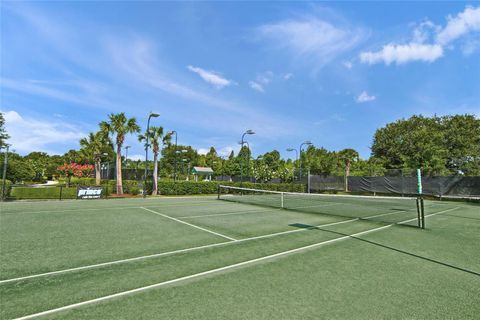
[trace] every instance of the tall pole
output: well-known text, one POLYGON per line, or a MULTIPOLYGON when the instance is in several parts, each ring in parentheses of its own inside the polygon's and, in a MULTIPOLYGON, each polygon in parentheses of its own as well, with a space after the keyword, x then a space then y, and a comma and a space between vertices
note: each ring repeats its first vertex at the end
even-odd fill
POLYGON ((309 141, 306 141, 300 144, 299 153, 299 180, 301 180, 302 176, 302 160, 301 162, 302 147, 305 145, 309 145, 313 144, 309 141))
POLYGON ((153 117, 157 117, 160 115, 157 113, 152 113, 152 111, 149 115, 147 123, 147 128, 145 136, 146 136, 145 153, 145 170, 144 175, 143 194, 144 199, 146 196, 146 182, 148 171, 147 164, 148 166, 148 151, 149 143, 148 145, 149 131, 149 127, 150 119, 153 117))
POLYGON ((177 138, 178 136, 176 131, 172 131, 172 134, 175 133, 175 142, 174 159, 174 181, 176 181, 177 169, 177 155, 178 149, 177 138))
POLYGON ((3 202, 5 198, 6 180, 6 174, 7 170, 8 160, 9 144, 6 144, 6 149, 4 159, 3 176, 2 194, 2 200, 3 202))
MULTIPOLYGON (((252 130, 250 129, 246 131, 242 134, 241 143, 241 147, 240 152, 242 152, 243 146, 245 142, 244 139, 245 135, 252 135, 256 133, 252 130)), ((241 186, 243 183, 243 157, 241 157, 240 160, 241 182, 240 180, 241 186)))

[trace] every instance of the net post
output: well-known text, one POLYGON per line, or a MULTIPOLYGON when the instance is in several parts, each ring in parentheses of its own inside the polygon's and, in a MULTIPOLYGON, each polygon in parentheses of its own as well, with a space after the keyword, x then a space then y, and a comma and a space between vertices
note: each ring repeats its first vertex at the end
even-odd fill
POLYGON ((281 208, 284 209, 284 192, 281 192, 281 208))
POLYGON ((421 228, 421 215, 420 210, 421 212, 420 202, 420 198, 417 197, 416 200, 417 217, 417 223, 419 228, 421 228))
POLYGON ((421 223, 421 228, 424 229, 425 229, 424 213, 424 205, 422 193, 423 193, 422 183, 421 170, 419 167, 417 170, 417 189, 419 197, 420 205, 420 212, 421 218, 419 219, 419 223, 421 223))
POLYGON ((425 221, 424 208, 424 204, 423 197, 420 198, 421 210, 421 217, 422 227, 420 228, 425 229, 425 221))
POLYGON ((217 200, 221 199, 220 198, 220 184, 218 184, 217 187, 217 200))

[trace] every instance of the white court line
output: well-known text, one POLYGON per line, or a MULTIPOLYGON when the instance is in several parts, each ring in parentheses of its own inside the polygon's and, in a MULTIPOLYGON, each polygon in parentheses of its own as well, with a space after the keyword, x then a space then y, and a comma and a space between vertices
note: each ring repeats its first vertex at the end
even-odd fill
MULTIPOLYGON (((347 223, 360 220, 358 217, 353 219, 345 220, 337 222, 313 226, 310 228, 290 230, 241 239, 233 241, 222 242, 218 243, 201 246, 182 249, 149 255, 130 258, 118 260, 95 264, 49 272, 14 278, 2 280, 0 280, 0 284, 23 280, 66 273, 79 271, 112 265, 137 261, 147 259, 187 252, 203 249, 226 245, 234 243, 239 243, 254 240, 273 237, 286 234, 306 231, 311 229, 347 223)), ((428 215, 426 217, 458 209, 459 207, 446 210, 428 215)), ((406 222, 417 220, 415 218, 406 222)))
POLYGON ((144 207, 140 207, 140 208, 150 212, 166 218, 192 227, 224 238, 234 241, 237 241, 237 239, 221 234, 193 224, 186 222, 170 216, 161 213, 144 207))
MULTIPOLYGON (((15 214, 25 214, 48 213, 67 212, 86 211, 90 211, 114 209, 126 209, 141 208, 140 203, 138 206, 108 206, 92 208, 79 208, 73 209, 53 210, 31 211, 2 212, 2 214, 8 215, 15 214)), ((216 202, 204 201, 198 202, 193 202, 178 204, 174 204, 150 203, 146 203, 148 204, 142 203, 141 205, 156 206, 163 208, 166 207, 187 207, 207 202, 212 204, 216 202)), ((226 202, 224 206, 227 206, 226 202)), ((87 199, 83 201, 88 201, 87 199)), ((223 204, 222 202, 218 204, 223 204)))
MULTIPOLYGON (((68 310, 117 298, 145 291, 195 278, 199 278, 208 275, 222 272, 226 270, 233 269, 247 265, 253 264, 262 261, 274 259, 279 257, 286 256, 318 247, 355 237, 385 229, 394 226, 394 224, 384 226, 337 238, 320 242, 302 247, 285 251, 270 255, 254 259, 249 260, 234 264, 182 277, 154 284, 113 294, 57 308, 17 318, 13 320, 25 320, 68 310)), ((460 208, 456 207, 454 208, 428 215, 431 216, 460 208)), ((412 221, 412 219, 399 222, 402 223, 412 221)))
POLYGON ((280 208, 274 208, 276 209, 262 210, 256 210, 242 211, 226 213, 212 214, 202 215, 190 216, 186 216, 176 217, 180 219, 193 218, 211 217, 216 216, 223 216, 240 214, 257 213, 269 212, 283 210, 280 208))
POLYGON ((253 240, 272 237, 285 234, 306 231, 315 228, 324 227, 339 224, 356 221, 359 219, 352 219, 326 224, 318 225, 311 228, 290 230, 241 239, 233 241, 229 241, 189 248, 154 254, 143 256, 124 259, 90 265, 54 271, 26 276, 2 280, 0 280, 0 284, 29 279, 66 273, 79 271, 118 264, 153 258, 181 253, 220 246, 229 244, 245 242, 253 240))

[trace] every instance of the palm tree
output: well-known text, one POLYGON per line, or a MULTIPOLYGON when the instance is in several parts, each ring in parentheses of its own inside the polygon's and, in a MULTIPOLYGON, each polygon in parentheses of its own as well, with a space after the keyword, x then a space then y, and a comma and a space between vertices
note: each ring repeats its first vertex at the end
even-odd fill
POLYGON ((350 171, 351 165, 353 161, 357 161, 359 157, 359 155, 357 151, 353 149, 344 149, 340 151, 339 150, 338 156, 339 160, 343 162, 345 166, 344 177, 345 178, 344 183, 345 187, 345 191, 348 191, 348 176, 350 175, 350 171))
POLYGON ((158 156, 160 152, 160 139, 164 138, 162 141, 165 145, 166 140, 164 139, 170 136, 168 134, 163 138, 163 127, 150 126, 147 132, 143 136, 141 133, 138 137, 140 142, 146 142, 147 138, 151 141, 154 158, 153 183, 152 195, 158 195, 158 156))
POLYGON ((110 153, 109 151, 113 152, 113 145, 111 140, 106 133, 100 130, 96 133, 90 133, 88 138, 81 138, 80 143, 81 148, 80 151, 86 159, 93 159, 95 164, 95 171, 96 185, 100 185, 101 181, 101 175, 100 177, 101 169, 101 157, 103 153, 110 153))
POLYGON ((122 146, 124 142, 126 134, 139 132, 140 128, 137 123, 135 118, 127 118, 123 112, 118 114, 109 114, 109 122, 103 121, 100 124, 101 131, 108 134, 116 135, 115 139, 116 151, 116 184, 117 194, 123 194, 122 175, 122 169, 121 152, 122 146))

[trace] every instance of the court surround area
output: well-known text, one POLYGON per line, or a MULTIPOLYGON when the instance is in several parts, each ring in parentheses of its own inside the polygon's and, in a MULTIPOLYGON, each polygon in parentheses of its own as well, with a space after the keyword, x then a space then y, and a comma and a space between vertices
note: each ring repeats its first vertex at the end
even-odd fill
POLYGON ((475 203, 424 200, 426 229, 417 228, 415 203, 411 206, 385 204, 381 206, 336 200, 310 210, 299 208, 305 199, 297 201, 294 207, 279 208, 261 203, 253 204, 234 201, 234 197, 249 196, 236 194, 220 201, 215 196, 165 198, 12 202, 0 203, 1 274, 0 279, 0 319, 332 319, 477 319, 480 312, 480 206, 475 203), (362 208, 362 216, 355 214, 362 208))

